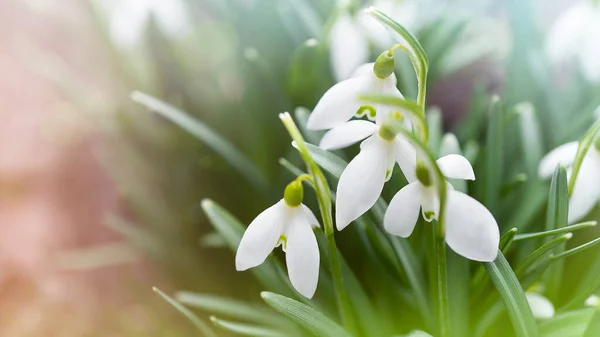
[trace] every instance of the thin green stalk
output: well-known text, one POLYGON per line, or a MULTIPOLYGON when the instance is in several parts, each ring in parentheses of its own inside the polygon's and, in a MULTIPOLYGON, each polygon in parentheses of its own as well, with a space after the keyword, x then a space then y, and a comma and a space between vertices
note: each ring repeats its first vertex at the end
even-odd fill
POLYGON ((332 213, 330 190, 326 179, 322 172, 312 158, 301 134, 294 122, 289 113, 284 113, 279 116, 291 137, 295 142, 298 149, 313 180, 317 198, 327 240, 328 250, 338 307, 343 324, 352 334, 358 331, 353 312, 343 280, 340 261, 334 235, 334 227, 332 213))
POLYGON ((436 273, 437 278, 436 285, 438 303, 437 307, 439 323, 438 329, 440 337, 450 336, 450 323, 449 304, 448 283, 447 260, 445 237, 445 233, 439 231, 441 227, 439 222, 437 228, 438 228, 435 239, 436 273))

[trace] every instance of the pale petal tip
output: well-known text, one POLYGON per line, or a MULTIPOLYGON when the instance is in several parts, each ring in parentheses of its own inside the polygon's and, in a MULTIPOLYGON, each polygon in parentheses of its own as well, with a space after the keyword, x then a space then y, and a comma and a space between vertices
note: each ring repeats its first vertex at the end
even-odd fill
POLYGON ((290 119, 291 119, 291 117, 289 113, 287 112, 282 112, 284 113, 280 113, 278 116, 281 120, 290 119))

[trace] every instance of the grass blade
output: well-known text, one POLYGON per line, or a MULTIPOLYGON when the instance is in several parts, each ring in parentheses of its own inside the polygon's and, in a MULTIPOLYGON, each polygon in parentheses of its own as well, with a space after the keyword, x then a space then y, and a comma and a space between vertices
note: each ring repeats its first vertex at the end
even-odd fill
POLYGON ((590 308, 582 309, 573 311, 558 315, 540 324, 540 337, 583 337, 584 334, 591 320, 595 310, 590 308))
POLYGON ((265 337, 282 337, 289 336, 289 333, 285 333, 274 330, 268 328, 262 327, 241 323, 228 321, 220 319, 214 316, 211 316, 210 319, 212 323, 216 326, 228 331, 244 336, 265 337))
POLYGON ((203 321, 187 308, 180 303, 164 293, 160 290, 154 286, 153 291, 155 292, 166 301, 182 314, 186 317, 196 326, 203 336, 210 337, 218 337, 218 335, 203 321))
POLYGON ((556 229, 540 232, 520 234, 515 235, 514 241, 518 241, 532 239, 543 238, 569 232, 573 232, 598 225, 596 221, 587 221, 589 222, 584 222, 556 229))
POLYGON ((261 295, 265 302, 275 310, 301 326, 315 336, 330 337, 330 336, 343 337, 350 337, 350 334, 332 320, 309 306, 284 296, 269 292, 262 292, 261 295))
POLYGON ((523 290, 518 280, 509 264, 506 260, 503 254, 499 250, 498 255, 495 261, 489 263, 485 263, 486 268, 494 285, 498 291, 506 307, 515 332, 518 337, 529 337, 538 336, 538 332, 535 320, 533 316, 523 290))
POLYGON ((267 195, 269 190, 269 183, 263 172, 258 169, 255 164, 227 140, 200 121, 194 118, 185 112, 178 109, 152 96, 136 91, 131 94, 131 98, 135 101, 158 113, 194 136, 205 144, 218 154, 243 176, 245 177, 247 181, 259 191, 267 195))

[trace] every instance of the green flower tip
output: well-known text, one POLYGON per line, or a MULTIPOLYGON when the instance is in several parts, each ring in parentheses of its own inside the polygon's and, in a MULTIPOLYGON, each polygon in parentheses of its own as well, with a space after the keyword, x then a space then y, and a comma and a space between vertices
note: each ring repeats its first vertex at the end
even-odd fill
POLYGON ((422 185, 427 187, 432 185, 432 181, 431 176, 429 171, 422 162, 417 163, 416 172, 416 176, 419 181, 422 185))
POLYGON ((393 54, 391 51, 385 51, 379 55, 379 56, 376 60, 374 66, 374 72, 377 77, 383 79, 389 77, 394 71, 396 66, 393 54))
POLYGON ((380 137, 384 139, 389 141, 394 140, 396 136, 398 133, 391 127, 386 123, 383 123, 379 129, 378 133, 380 137))
POLYGON ((293 181, 285 187, 284 196, 284 200, 287 205, 291 207, 297 207, 302 203, 303 199, 303 187, 301 181, 293 181))

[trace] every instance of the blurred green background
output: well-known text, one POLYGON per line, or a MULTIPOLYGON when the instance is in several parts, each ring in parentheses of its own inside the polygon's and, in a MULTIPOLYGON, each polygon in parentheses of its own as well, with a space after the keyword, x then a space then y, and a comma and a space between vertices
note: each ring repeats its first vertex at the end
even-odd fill
MULTIPOLYGON (((184 289, 257 300, 258 286, 247 273, 235 273, 232 252, 221 248, 199 204, 203 198, 213 199, 246 224, 267 206, 277 201, 291 176, 278 162, 281 157, 300 163, 276 114, 302 107, 311 110, 321 95, 335 82, 331 67, 328 32, 348 3, 350 16, 362 15, 360 9, 373 3, 365 1, 271 0, 103 0, 77 1, 27 0, 1 3, 6 52, 0 66, 13 70, 5 81, 1 113, 9 120, 30 115, 35 117, 4 126, 3 165, 48 152, 53 159, 86 154, 73 164, 40 166, 35 173, 54 183, 56 192, 78 184, 59 212, 72 212, 85 202, 88 208, 76 217, 49 223, 46 218, 39 220, 40 237, 50 236, 59 226, 62 239, 45 246, 28 270, 39 271, 51 256, 53 276, 59 270, 58 284, 75 274, 88 275, 72 282, 82 285, 82 293, 94 293, 95 301, 71 300, 61 324, 68 327, 79 307, 93 307, 80 319, 90 324, 59 335, 192 336, 188 325, 153 295, 149 286, 159 284, 167 290, 184 289), (236 147, 262 172, 267 184, 253 183, 205 144, 174 124, 130 100, 131 91, 146 92, 196 117, 236 147), (65 144, 93 144, 89 146, 52 145, 46 136, 26 141, 32 145, 14 153, 4 149, 52 129, 50 138, 68 134, 65 144), (114 276, 105 288, 96 277, 108 273, 114 276), (108 189, 110 203, 97 200, 101 189, 108 189), (35 95, 35 90, 49 90, 52 95, 35 95), (21 103, 34 100, 41 102, 33 107, 21 103), (115 296, 120 299, 107 305, 106 298, 115 296), (91 162, 101 163, 91 168, 83 164, 91 162), (112 312, 98 317, 93 312, 112 312)), ((524 230, 541 229, 548 185, 537 180, 535 166, 544 153, 562 143, 580 138, 593 120, 593 112, 600 103, 600 87, 584 77, 577 63, 552 65, 546 53, 548 31, 558 16, 573 5, 570 1, 514 0, 497 1, 399 0, 386 4, 399 9, 423 45, 430 59, 428 106, 438 112, 429 114, 433 128, 455 132, 463 145, 485 152, 487 116, 490 94, 499 94, 508 110, 524 100, 532 103, 535 130, 518 131, 524 124, 517 114, 507 113, 501 133, 505 146, 498 184, 507 185, 524 172, 528 177, 527 182, 507 190, 493 211, 503 230, 516 226, 524 230), (524 133, 537 138, 536 149, 523 149, 519 140, 524 133)), ((31 223, 29 208, 14 216, 16 202, 30 204, 39 179, 15 173, 23 169, 2 165, 2 227, 10 237, 20 221, 31 223)), ((11 277, 0 278, 1 291, 23 293, 1 308, 16 315, 13 308, 36 306, 40 286, 37 280, 46 274, 23 272, 11 250, 6 252, 11 277)), ((416 97, 415 75, 407 58, 397 56, 398 87, 406 97, 416 97)), ((598 251, 591 250, 568 265, 565 288, 574 287, 598 251)), ((343 250, 360 271, 367 257, 351 249, 356 236, 340 232, 343 250)), ((8 335, 55 335, 61 329, 40 319, 33 330, 8 335)), ((38 316, 63 306, 62 297, 74 296, 66 292, 39 310, 38 316)), ((590 231, 573 240, 580 243, 599 234, 590 231)), ((371 41, 371 61, 383 50, 371 41)), ((27 236, 15 236, 27 251, 27 236)), ((389 185, 384 193, 390 195, 398 189, 389 185)), ((483 165, 481 160, 474 162, 477 170, 483 165)))

